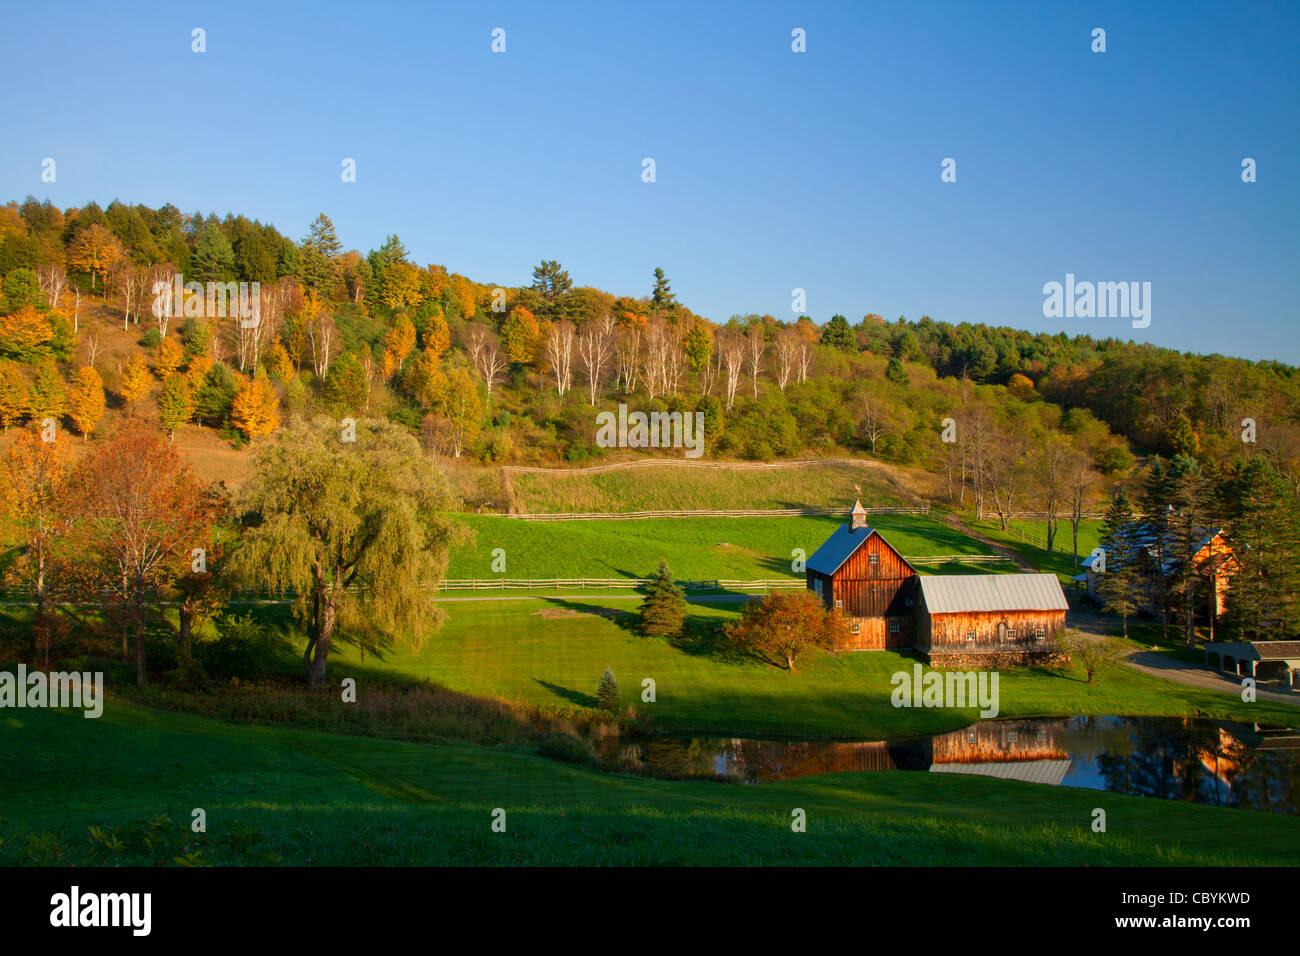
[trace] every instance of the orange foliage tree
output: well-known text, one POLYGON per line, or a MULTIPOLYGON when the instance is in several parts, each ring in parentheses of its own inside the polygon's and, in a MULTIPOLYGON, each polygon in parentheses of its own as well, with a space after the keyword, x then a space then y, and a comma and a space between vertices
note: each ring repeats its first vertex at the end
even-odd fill
POLYGON ((3 461, 3 496, 0 501, 20 546, 20 556, 8 569, 5 576, 31 592, 36 605, 34 624, 35 651, 43 654, 46 668, 54 623, 53 606, 60 548, 67 525, 66 508, 69 490, 70 452, 61 431, 54 432, 54 441, 44 441, 35 431, 22 431, 9 447, 3 461))
POLYGON ((109 272, 123 255, 122 247, 114 235, 105 227, 99 224, 93 224, 80 231, 68 249, 68 263, 74 268, 91 276, 93 292, 96 276, 103 283, 109 272))
POLYGON ((123 373, 119 389, 119 393, 125 405, 129 406, 143 396, 154 380, 142 355, 137 352, 130 359, 123 373))
POLYGON ((741 620, 726 626, 725 633, 730 642, 745 652, 793 671, 799 658, 810 648, 817 647, 829 650, 848 638, 849 631, 846 619, 838 611, 826 609, 819 598, 810 591, 772 592, 759 601, 750 601, 743 606, 741 620))
POLYGON ((244 381, 232 402, 230 414, 232 424, 251 440, 271 434, 279 425, 278 397, 264 370, 260 370, 256 377, 244 381))
POLYGON ((108 594, 110 617, 121 623, 124 649, 128 636, 134 638, 136 683, 144 686, 146 628, 151 614, 157 614, 163 594, 191 567, 193 550, 209 541, 220 503, 204 482, 195 477, 176 449, 156 432, 134 423, 84 458, 71 477, 78 491, 69 536, 79 567, 78 581, 87 601, 108 594))

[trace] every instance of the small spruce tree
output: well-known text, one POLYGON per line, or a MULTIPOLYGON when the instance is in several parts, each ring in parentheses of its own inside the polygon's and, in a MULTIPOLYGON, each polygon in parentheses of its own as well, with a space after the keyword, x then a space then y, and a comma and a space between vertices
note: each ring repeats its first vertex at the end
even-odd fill
POLYGON ((661 559, 640 608, 640 621, 643 634, 659 637, 674 637, 680 635, 684 626, 686 606, 684 594, 681 588, 675 584, 672 573, 665 561, 661 559))
POLYGON ((611 669, 607 667, 601 677, 598 686, 596 696, 596 703, 598 707, 613 712, 617 712, 619 707, 619 693, 616 679, 611 669))

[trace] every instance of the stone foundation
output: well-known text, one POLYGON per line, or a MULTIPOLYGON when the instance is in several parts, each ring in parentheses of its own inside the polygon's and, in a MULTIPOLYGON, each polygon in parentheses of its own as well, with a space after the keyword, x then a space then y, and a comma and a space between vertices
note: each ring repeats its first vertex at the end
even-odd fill
POLYGON ((1029 665, 1052 666, 1067 663, 1069 659, 1062 651, 1044 650, 1003 651, 952 653, 941 652, 932 654, 921 652, 931 666, 937 668, 961 670, 983 670, 1016 667, 1029 665))

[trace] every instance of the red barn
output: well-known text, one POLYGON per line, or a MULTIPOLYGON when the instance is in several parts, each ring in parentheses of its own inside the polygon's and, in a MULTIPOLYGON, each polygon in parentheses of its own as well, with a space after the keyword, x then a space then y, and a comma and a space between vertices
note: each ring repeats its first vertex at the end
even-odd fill
POLYGON ((826 608, 839 608, 850 622, 851 636, 840 649, 855 650, 916 648, 933 663, 966 666, 981 664, 1014 665, 1053 654, 1057 637, 1063 632, 1068 604, 1055 574, 919 575, 910 563, 874 529, 867 526, 861 502, 856 502, 847 525, 841 526, 806 562, 806 587, 820 596, 826 608))

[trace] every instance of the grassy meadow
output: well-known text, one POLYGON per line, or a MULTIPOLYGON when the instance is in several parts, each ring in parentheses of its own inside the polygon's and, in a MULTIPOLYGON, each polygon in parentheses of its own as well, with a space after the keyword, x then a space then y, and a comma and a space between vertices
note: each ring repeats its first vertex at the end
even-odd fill
MULTIPOLYGON (((716 631, 738 615, 738 605, 700 598, 691 603, 688 636, 672 643, 635 633, 636 601, 577 596, 573 598, 446 602, 447 622, 418 649, 396 646, 381 661, 346 648, 332 659, 336 674, 355 673, 363 684, 366 674, 376 672, 427 679, 458 692, 501 696, 535 704, 593 706, 598 679, 608 665, 619 681, 622 702, 651 717, 655 730, 736 736, 870 739, 957 729, 978 718, 976 709, 896 709, 889 701, 892 674, 911 670, 918 659, 907 653, 884 652, 830 654, 812 651, 792 674, 770 664, 730 655, 716 631), (642 681, 654 679, 657 702, 641 703, 642 681)), ((1005 669, 1000 674, 1000 717, 1084 714, 1211 716, 1284 724, 1295 721, 1295 708, 1273 703, 1244 704, 1232 696, 1157 679, 1123 666, 1112 667, 1089 686, 1077 666, 1061 671, 1035 668, 1005 669)))
POLYGON ((508 477, 514 508, 521 513, 613 513, 652 510, 739 510, 809 508, 851 508, 855 495, 855 485, 862 486, 861 499, 867 507, 910 506, 916 499, 902 483, 906 478, 901 469, 887 468, 872 461, 783 464, 777 465, 691 463, 680 461, 675 464, 636 464, 607 471, 555 470, 544 473, 510 471, 508 477))
POLYGON ((751 788, 712 782, 664 781, 593 771, 505 748, 409 743, 275 727, 253 726, 143 709, 112 698, 99 720, 47 709, 6 714, 0 722, 0 865, 149 865, 163 863, 265 865, 1196 865, 1295 865, 1300 844, 1300 819, 969 776, 898 771, 826 775, 751 788), (1108 810, 1108 833, 1090 831, 1093 807, 1108 810), (193 834, 189 827, 195 807, 206 811, 207 833, 193 834), (795 807, 807 812, 807 832, 794 834, 789 823, 795 807), (491 832, 492 812, 506 811, 506 832, 491 832))
MULTIPOLYGON (((457 514, 456 518, 474 530, 474 542, 453 553, 447 574, 448 578, 607 577, 644 577, 652 573, 660 558, 666 559, 677 578, 685 580, 740 579, 799 577, 790 568, 796 547, 811 556, 845 519, 839 516, 561 521, 532 522, 498 515, 457 514), (494 548, 506 551, 506 573, 496 576, 492 570, 494 548)), ((904 555, 983 555, 991 549, 947 525, 924 515, 869 515, 870 522, 904 555)), ((959 573, 956 569, 938 568, 924 570, 959 573)))

